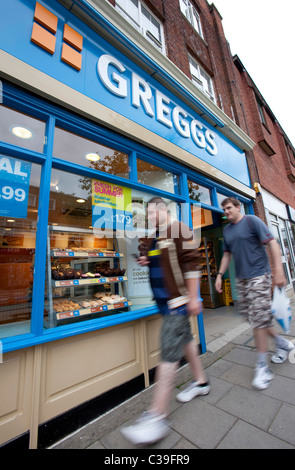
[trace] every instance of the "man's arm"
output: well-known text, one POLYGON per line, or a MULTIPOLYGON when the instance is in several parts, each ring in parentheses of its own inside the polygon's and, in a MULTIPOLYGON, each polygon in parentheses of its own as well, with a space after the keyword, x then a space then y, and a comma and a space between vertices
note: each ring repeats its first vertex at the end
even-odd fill
POLYGON ((282 257, 280 247, 278 243, 275 239, 272 239, 268 244, 270 251, 273 268, 273 283, 279 287, 282 287, 287 284, 287 281, 285 275, 281 257, 282 257))
POLYGON ((185 279, 186 288, 187 288, 189 295, 190 300, 187 304, 187 309, 188 315, 196 316, 200 314, 202 310, 202 303, 200 299, 196 297, 197 293, 198 292, 200 296, 199 283, 199 277, 194 277, 196 278, 191 278, 185 279))
POLYGON ((225 273, 229 266, 231 259, 232 256, 230 252, 224 252, 224 254, 222 258, 220 266, 216 280, 215 284, 215 288, 218 293, 221 293, 222 291, 222 275, 225 273))

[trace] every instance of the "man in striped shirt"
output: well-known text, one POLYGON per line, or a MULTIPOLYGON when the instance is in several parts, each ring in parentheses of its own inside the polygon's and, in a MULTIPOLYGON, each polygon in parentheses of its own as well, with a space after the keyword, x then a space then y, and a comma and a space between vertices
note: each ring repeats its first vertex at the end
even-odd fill
POLYGON ((163 438, 169 431, 169 426, 167 421, 168 409, 177 369, 181 359, 184 355, 190 364, 194 378, 185 389, 177 395, 177 399, 182 402, 187 402, 199 395, 205 395, 209 393, 210 387, 203 370, 202 365, 197 353, 196 346, 192 336, 189 317, 200 313, 202 308, 199 296, 199 254, 192 233, 185 224, 177 221, 172 222, 167 206, 161 198, 157 197, 150 200, 148 204, 148 220, 156 230, 152 236, 142 240, 138 261, 141 266, 149 265, 151 287, 160 312, 162 316, 161 343, 161 361, 157 368, 155 389, 153 399, 149 409, 135 424, 122 430, 123 435, 134 444, 150 444, 163 438))

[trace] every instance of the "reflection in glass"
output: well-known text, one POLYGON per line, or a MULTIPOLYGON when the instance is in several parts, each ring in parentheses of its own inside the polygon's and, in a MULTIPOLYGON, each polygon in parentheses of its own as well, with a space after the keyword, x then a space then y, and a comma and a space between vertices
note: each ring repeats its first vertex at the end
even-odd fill
POLYGON ((149 163, 139 159, 137 159, 137 168, 138 182, 142 184, 176 194, 178 194, 178 184, 179 186, 178 176, 168 171, 149 163))
POLYGON ((188 186, 190 199, 194 200, 195 201, 200 202, 204 204, 211 205, 210 191, 209 189, 198 184, 190 180, 188 180, 188 186))
POLYGON ((59 128, 55 128, 54 144, 53 151, 54 156, 67 161, 111 174, 124 178, 129 178, 128 155, 112 148, 104 146, 96 142, 66 131, 59 128))
POLYGON ((45 131, 45 123, 39 120, 38 120, 0 104, 0 140, 18 146, 31 150, 42 153, 43 151, 45 131))

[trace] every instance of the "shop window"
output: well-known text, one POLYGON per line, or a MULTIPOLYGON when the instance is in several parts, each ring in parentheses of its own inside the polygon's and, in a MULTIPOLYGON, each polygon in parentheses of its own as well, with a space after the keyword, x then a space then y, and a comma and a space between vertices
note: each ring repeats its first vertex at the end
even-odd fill
POLYGON ((164 191, 173 193, 178 195, 178 191, 179 185, 178 176, 162 168, 139 159, 137 159, 137 172, 138 182, 151 187, 163 190, 164 191))
POLYGON ((192 78, 192 82, 204 93, 214 102, 216 101, 214 91, 212 78, 210 76, 204 69, 201 65, 196 62, 191 56, 189 56, 189 60, 190 70, 192 78))
POLYGON ((159 49, 165 54, 164 36, 163 27, 161 23, 158 18, 153 15, 151 11, 139 0, 116 0, 115 5, 116 9, 139 31, 155 46, 159 49))
POLYGON ((181 11, 194 28, 203 39, 203 34, 201 24, 200 16, 199 14, 192 4, 190 0, 179 0, 180 6, 181 11))
POLYGON ((32 291, 34 279, 34 264, 37 218, 41 168, 35 164, 3 155, 0 155, 0 162, 0 266, 0 338, 26 333, 30 332, 30 323, 32 307, 32 291))
POLYGON ((204 204, 211 205, 211 204, 210 190, 209 189, 198 184, 190 180, 188 180, 188 184, 189 194, 190 199, 204 204))
POLYGON ((0 105, 0 140, 30 150, 43 153, 45 130, 45 123, 39 120, 33 118, 2 105, 0 105))
MULTIPOLYGON (((139 254, 138 249, 140 241, 151 230, 146 217, 146 203, 153 195, 117 185, 53 169, 52 173, 50 199, 55 202, 54 209, 49 211, 49 223, 47 267, 47 300, 45 304, 45 313, 44 322, 46 329, 67 323, 119 314, 153 304, 149 282, 148 269, 138 265, 135 259, 139 254)), ((178 204, 167 200, 173 218, 179 218, 178 204)))
POLYGON ((64 160, 107 173, 125 178, 129 178, 128 159, 128 155, 120 151, 100 144, 94 141, 90 140, 56 127, 55 129, 54 140, 53 155, 64 160))

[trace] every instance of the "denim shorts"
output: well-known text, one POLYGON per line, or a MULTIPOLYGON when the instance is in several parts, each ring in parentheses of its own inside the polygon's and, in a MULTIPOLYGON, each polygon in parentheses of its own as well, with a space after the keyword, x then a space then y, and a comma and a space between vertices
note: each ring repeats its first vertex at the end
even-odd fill
POLYGON ((170 311, 165 308, 161 308, 161 312, 163 313, 162 319, 161 338, 161 360, 164 362, 179 362, 183 356, 183 349, 185 345, 193 341, 193 336, 191 332, 191 326, 189 316, 187 315, 186 304, 170 311))

